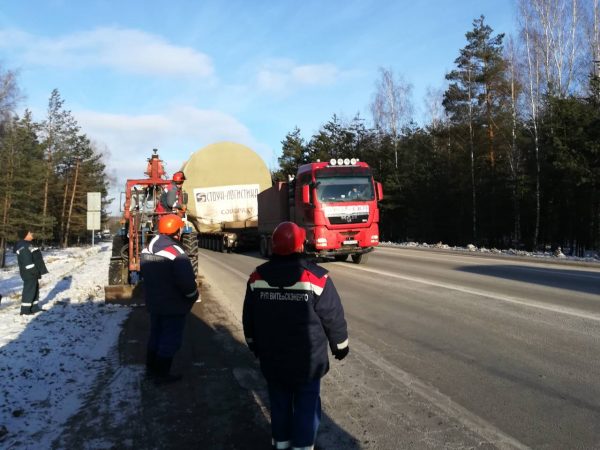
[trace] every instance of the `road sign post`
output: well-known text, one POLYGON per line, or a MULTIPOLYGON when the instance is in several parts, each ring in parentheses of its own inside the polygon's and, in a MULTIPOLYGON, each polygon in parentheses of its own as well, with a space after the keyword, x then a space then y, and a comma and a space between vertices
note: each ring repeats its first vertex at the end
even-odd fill
POLYGON ((101 229, 101 192, 87 192, 87 229, 92 231, 92 247, 94 244, 94 231, 101 229))

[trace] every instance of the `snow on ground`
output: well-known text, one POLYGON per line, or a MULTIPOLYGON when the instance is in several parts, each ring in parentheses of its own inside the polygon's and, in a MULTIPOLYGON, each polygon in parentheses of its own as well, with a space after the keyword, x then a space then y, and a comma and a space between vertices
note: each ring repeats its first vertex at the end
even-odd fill
POLYGON ((470 244, 465 247, 450 246, 441 242, 434 244, 411 242, 396 243, 387 241, 389 242, 380 242, 380 246, 391 247, 412 248, 439 249, 460 252, 487 254, 492 254, 496 256, 508 256, 525 257, 550 260, 556 260, 578 262, 600 263, 600 255, 594 251, 588 251, 585 257, 577 257, 565 255, 560 247, 552 251, 540 251, 534 252, 512 249, 507 249, 501 250, 494 248, 489 249, 484 247, 477 247, 472 244, 470 244))
POLYGON ((47 310, 32 316, 19 316, 22 282, 13 256, 9 260, 9 267, 0 271, 0 293, 3 297, 0 304, 0 448, 51 448, 51 442, 60 435, 65 422, 83 406, 89 392, 115 357, 121 325, 129 313, 129 308, 105 304, 103 288, 106 281, 110 256, 110 244, 104 243, 100 245, 47 251, 43 253, 49 273, 40 279, 40 306, 47 310))
MULTIPOLYGON (((94 246, 45 251, 43 256, 50 273, 43 276, 40 285, 40 305, 47 310, 34 316, 19 316, 20 296, 22 285, 14 255, 9 255, 7 268, 0 271, 0 293, 3 297, 0 303, 0 447, 8 449, 31 449, 61 447, 59 437, 68 425, 67 420, 81 409, 95 407, 98 411, 109 408, 115 424, 134 413, 140 399, 136 397, 136 386, 143 374, 142 368, 119 367, 117 346, 122 324, 131 309, 112 305, 105 305, 103 287, 106 281, 110 256, 110 242, 94 246), (92 392, 102 386, 100 394, 92 392)), ((461 252, 493 253, 499 255, 521 256, 599 262, 598 255, 588 258, 570 258, 561 253, 531 253, 512 250, 502 251, 471 246, 459 248, 441 244, 393 243, 381 243, 385 246, 436 248, 461 252)), ((107 448, 101 437, 103 432, 110 432, 110 424, 98 424, 98 436, 87 443, 86 449, 107 448)))

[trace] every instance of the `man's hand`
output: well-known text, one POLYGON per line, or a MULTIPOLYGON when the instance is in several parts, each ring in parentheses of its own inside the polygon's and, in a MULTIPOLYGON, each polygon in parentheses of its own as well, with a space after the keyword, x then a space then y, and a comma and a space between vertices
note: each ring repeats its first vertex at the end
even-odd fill
POLYGON ((342 360, 348 355, 349 351, 349 346, 344 347, 346 348, 341 349, 337 349, 334 351, 333 352, 335 359, 340 360, 342 360))

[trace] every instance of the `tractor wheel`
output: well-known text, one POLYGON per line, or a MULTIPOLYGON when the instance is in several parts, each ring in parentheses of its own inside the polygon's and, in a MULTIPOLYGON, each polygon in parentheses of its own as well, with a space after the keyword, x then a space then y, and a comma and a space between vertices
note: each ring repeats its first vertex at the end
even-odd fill
POLYGON ((184 250, 190 259, 195 275, 198 275, 198 238, 197 233, 187 233, 183 234, 181 242, 184 250))
POLYGON ((111 256, 115 257, 117 256, 121 256, 122 248, 128 243, 128 239, 126 237, 119 235, 115 235, 113 239, 112 251, 111 256))
POLYGON ((108 285, 120 285, 127 284, 127 266, 126 262, 122 259, 115 259, 110 260, 109 268, 108 285))

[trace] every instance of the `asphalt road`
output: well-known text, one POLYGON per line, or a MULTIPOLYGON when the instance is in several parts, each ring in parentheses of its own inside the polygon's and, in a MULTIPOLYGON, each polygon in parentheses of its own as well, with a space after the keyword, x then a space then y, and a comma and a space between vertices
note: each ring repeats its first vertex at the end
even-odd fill
MULTIPOLYGON (((324 378, 323 395, 325 421, 318 438, 319 447, 329 449, 366 448, 600 448, 600 267, 585 267, 569 264, 552 264, 525 260, 407 249, 380 248, 370 255, 367 265, 333 262, 325 263, 342 297, 350 330, 350 356, 340 363, 332 359, 332 371, 324 378)), ((231 311, 233 323, 240 320, 246 277, 263 260, 256 254, 222 254, 201 250, 200 266, 208 291, 231 311)))

